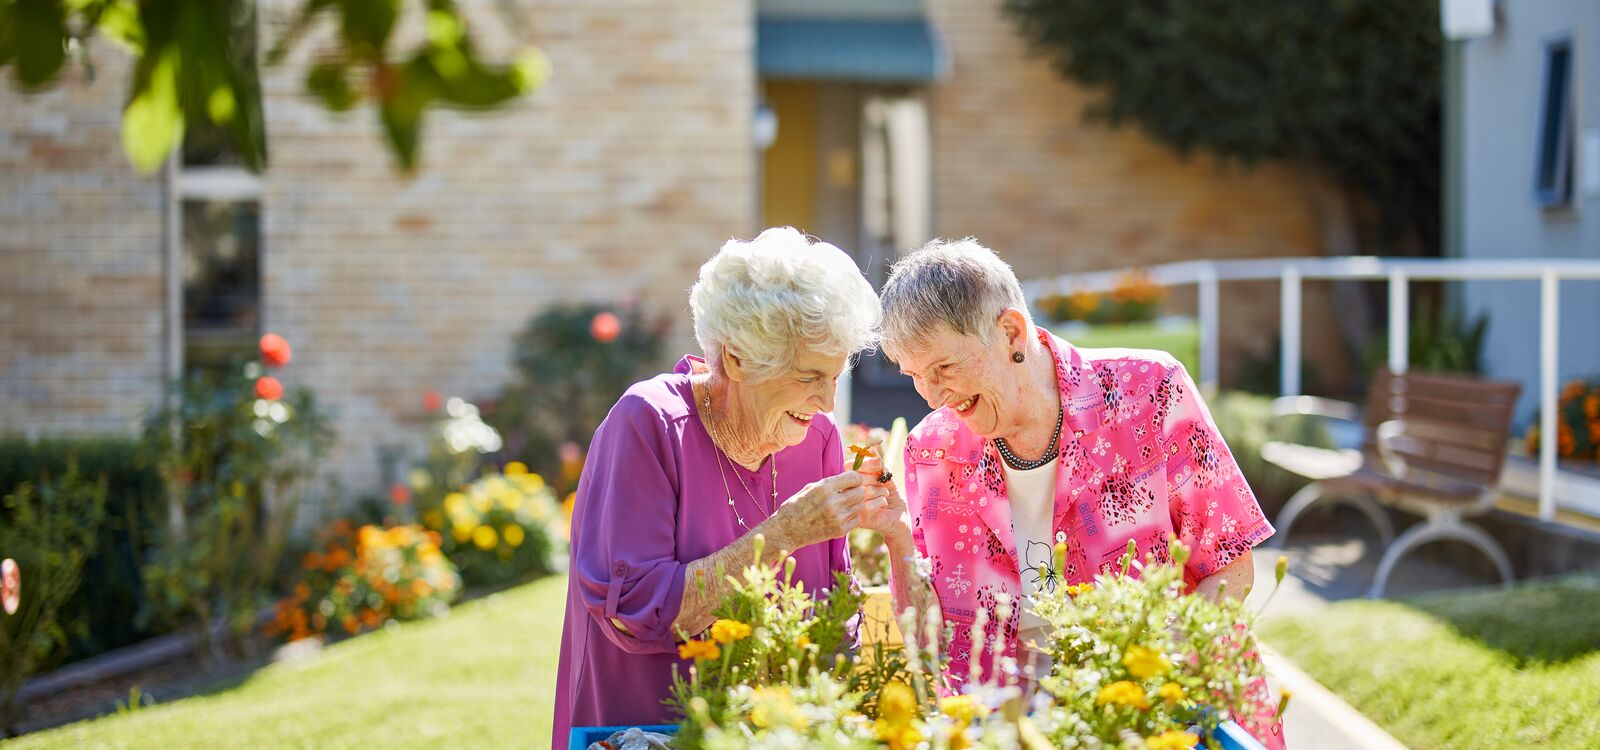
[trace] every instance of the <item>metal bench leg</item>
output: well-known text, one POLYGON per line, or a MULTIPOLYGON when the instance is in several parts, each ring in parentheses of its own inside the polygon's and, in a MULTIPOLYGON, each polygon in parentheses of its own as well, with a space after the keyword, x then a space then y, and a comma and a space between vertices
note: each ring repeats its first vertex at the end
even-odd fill
POLYGON ((1276 534, 1264 545, 1273 548, 1285 547, 1289 530, 1294 521, 1311 507, 1321 501, 1342 502, 1356 508, 1371 521, 1378 531, 1383 546, 1387 547, 1396 539, 1393 523, 1385 509, 1371 497, 1361 494, 1341 494, 1330 491, 1319 482, 1312 482, 1298 491, 1288 500, 1274 524, 1276 534))
POLYGON ((1495 565, 1505 582, 1510 582, 1513 577, 1508 557, 1498 543, 1483 530, 1452 515, 1440 515, 1410 528, 1387 547, 1380 561, 1374 581, 1368 593, 1368 598, 1382 598, 1395 566, 1404 555, 1417 548, 1434 541, 1453 540, 1466 542, 1485 553, 1495 565))

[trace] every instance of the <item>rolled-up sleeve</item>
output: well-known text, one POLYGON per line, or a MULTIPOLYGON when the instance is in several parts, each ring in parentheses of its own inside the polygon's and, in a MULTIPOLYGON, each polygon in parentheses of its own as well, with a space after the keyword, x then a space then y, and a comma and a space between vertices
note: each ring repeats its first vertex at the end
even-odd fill
POLYGON ((686 564, 677 560, 675 538, 679 505, 674 455, 663 416, 645 400, 628 394, 614 407, 593 438, 575 504, 572 572, 581 600, 602 631, 618 648, 631 653, 670 653, 679 639, 670 627, 681 609, 686 564))
POLYGON ((1167 374, 1163 389, 1171 398, 1163 432, 1168 453, 1169 508, 1173 526, 1181 542, 1191 551, 1184 577, 1191 586, 1212 575, 1274 533, 1196 387, 1183 365, 1174 363, 1167 374))

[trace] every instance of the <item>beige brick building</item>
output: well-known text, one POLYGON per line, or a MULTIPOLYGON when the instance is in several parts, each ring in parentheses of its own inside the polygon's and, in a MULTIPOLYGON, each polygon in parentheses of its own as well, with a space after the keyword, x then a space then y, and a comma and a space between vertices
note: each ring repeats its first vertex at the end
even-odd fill
MULTIPOLYGON (((1183 160, 1134 133, 1086 125, 1078 117, 1085 95, 1029 56, 994 0, 889 3, 923 12, 941 48, 944 70, 930 81, 809 80, 763 71, 765 16, 795 3, 717 0, 687 4, 645 0, 568 3, 516 0, 534 38, 555 64, 551 82, 531 98, 495 115, 429 113, 421 170, 409 179, 396 174, 369 109, 333 118, 300 94, 304 58, 264 72, 270 164, 256 179, 216 181, 198 167, 137 176, 121 156, 117 125, 128 61, 109 45, 93 44, 94 80, 78 73, 48 94, 0 90, 0 431, 35 434, 133 431, 185 357, 184 318, 177 296, 194 260, 179 251, 195 190, 249 203, 256 232, 258 310, 242 319, 255 330, 279 332, 296 346, 287 382, 311 386, 335 413, 340 440, 330 463, 350 494, 377 490, 380 447, 417 445, 422 392, 492 397, 509 375, 509 342, 531 314, 554 302, 633 299, 676 320, 674 352, 690 345, 685 296, 697 267, 725 238, 791 222, 877 262, 893 248, 873 248, 872 151, 864 135, 875 101, 920 101, 926 156, 924 233, 976 236, 1004 254, 1026 276, 1191 258, 1316 254, 1319 232, 1295 173, 1277 166, 1226 170, 1204 159, 1183 160), (763 100, 777 113, 778 135, 765 154, 756 143, 763 100)), ((1276 329, 1276 296, 1232 293, 1224 303, 1225 355, 1262 345, 1276 329)), ((509 51, 515 42, 488 0, 468 3, 481 44, 492 54, 509 51)), ((267 39, 290 0, 269 0, 264 14, 267 39)))

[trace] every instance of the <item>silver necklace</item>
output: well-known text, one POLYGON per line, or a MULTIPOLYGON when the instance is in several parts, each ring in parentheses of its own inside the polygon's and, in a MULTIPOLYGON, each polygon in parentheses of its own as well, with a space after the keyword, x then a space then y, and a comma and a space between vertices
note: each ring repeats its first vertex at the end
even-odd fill
POLYGON ((1058 410, 1058 417, 1051 440, 1043 456, 1036 461, 1026 461, 1019 458, 1013 453, 1004 439, 996 437, 994 440, 996 447, 1004 460, 1013 470, 1027 471, 1041 467, 1054 460, 1059 456, 1059 440, 1064 414, 1064 410, 1058 410))
MULTIPOLYGON (((707 425, 710 429, 713 444, 717 451, 719 473, 724 484, 728 505, 733 512, 739 525, 748 531, 752 530, 738 511, 724 470, 723 461, 727 462, 731 469, 733 462, 721 446, 720 437, 715 427, 711 404, 709 383, 704 386, 703 406, 707 425)), ((743 481, 742 477, 734 470, 736 480, 740 483, 742 489, 756 508, 764 514, 763 521, 772 516, 777 507, 777 484, 776 457, 774 453, 769 459, 771 468, 771 509, 762 507, 755 493, 743 481)))

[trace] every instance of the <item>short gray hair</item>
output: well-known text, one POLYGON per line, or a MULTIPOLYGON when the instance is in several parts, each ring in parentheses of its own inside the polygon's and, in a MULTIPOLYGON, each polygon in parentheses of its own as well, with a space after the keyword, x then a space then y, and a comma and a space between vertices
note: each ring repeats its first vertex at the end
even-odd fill
POLYGON ((812 240, 791 227, 767 229, 751 241, 729 240, 702 268, 689 296, 696 336, 709 364, 718 369, 722 352, 730 346, 742 358, 755 381, 769 379, 790 368, 800 347, 832 356, 850 356, 877 345, 882 314, 871 287, 849 255, 832 244, 812 240))
POLYGON ((1010 307, 1021 310, 1031 329, 1032 321, 1022 289, 1011 267, 989 248, 970 237, 958 240, 936 239, 907 255, 895 264, 880 294, 884 317, 884 338, 889 345, 898 348, 923 344, 942 324, 959 334, 977 337, 986 344, 992 343, 994 324, 1001 312, 1010 307))

